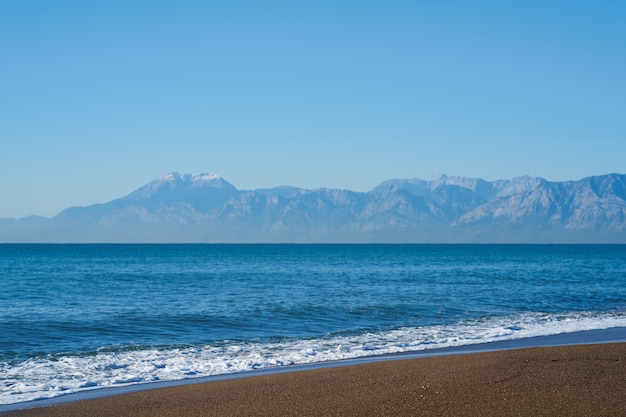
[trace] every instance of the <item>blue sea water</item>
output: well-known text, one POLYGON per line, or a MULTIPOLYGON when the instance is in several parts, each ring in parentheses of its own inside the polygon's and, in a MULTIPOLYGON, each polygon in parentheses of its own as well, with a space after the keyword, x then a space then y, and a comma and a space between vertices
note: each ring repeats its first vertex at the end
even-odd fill
POLYGON ((75 392, 121 385, 190 378, 290 365, 555 334, 584 330, 626 327, 626 245, 37 245, 0 244, 0 404, 11 404, 75 392))

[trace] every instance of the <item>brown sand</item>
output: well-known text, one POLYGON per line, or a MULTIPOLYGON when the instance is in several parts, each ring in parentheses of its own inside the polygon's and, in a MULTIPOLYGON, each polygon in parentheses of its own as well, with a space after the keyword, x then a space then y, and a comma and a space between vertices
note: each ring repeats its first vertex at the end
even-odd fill
POLYGON ((136 393, 6 413, 11 416, 117 416, 332 416, 626 416, 626 343, 525 349, 463 355, 400 360, 254 377, 149 390, 136 393))

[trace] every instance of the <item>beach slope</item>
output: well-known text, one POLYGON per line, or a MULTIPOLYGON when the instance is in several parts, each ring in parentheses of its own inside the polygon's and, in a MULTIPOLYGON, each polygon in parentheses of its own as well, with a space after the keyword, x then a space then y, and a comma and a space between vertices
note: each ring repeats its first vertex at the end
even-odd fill
POLYGON ((58 405, 2 413, 3 416, 46 416, 50 417, 95 416, 291 416, 417 416, 626 416, 626 343, 604 344, 567 346, 508 350, 480 353, 398 360, 260 376, 147 390, 139 392, 58 405))

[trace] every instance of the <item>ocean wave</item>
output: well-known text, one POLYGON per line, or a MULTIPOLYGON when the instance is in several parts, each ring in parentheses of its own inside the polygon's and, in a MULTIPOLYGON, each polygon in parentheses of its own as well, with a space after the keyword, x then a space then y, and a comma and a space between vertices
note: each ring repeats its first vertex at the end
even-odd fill
POLYGON ((286 339, 272 342, 230 341, 226 340, 216 345, 143 347, 129 346, 103 349, 97 352, 83 353, 65 353, 31 358, 25 361, 0 363, 0 404, 11 404, 63 395, 87 390, 159 381, 170 381, 280 367, 289 365, 317 363, 387 354, 400 353, 550 335, 588 330, 626 327, 626 313, 575 313, 528 313, 511 316, 462 321, 451 325, 400 328, 384 331, 374 331, 358 334, 329 334, 322 338, 302 339, 286 339))

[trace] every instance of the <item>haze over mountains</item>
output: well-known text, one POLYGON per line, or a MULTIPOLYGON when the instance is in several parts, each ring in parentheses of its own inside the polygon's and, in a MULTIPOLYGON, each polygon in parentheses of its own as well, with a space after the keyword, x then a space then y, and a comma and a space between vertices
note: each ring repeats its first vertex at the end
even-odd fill
POLYGON ((281 187, 249 191, 239 190, 218 175, 170 173, 149 183, 126 196, 103 204, 68 208, 53 218, 29 217, 18 219, 0 219, 0 242, 109 242, 120 243, 165 242, 250 243, 263 242, 332 243, 336 242, 427 243, 626 243, 626 175, 614 174, 586 178, 576 181, 552 182, 536 177, 524 177, 490 182, 475 178, 444 176, 436 180, 396 179, 385 181, 367 193, 325 188, 310 190, 293 187, 281 187))

